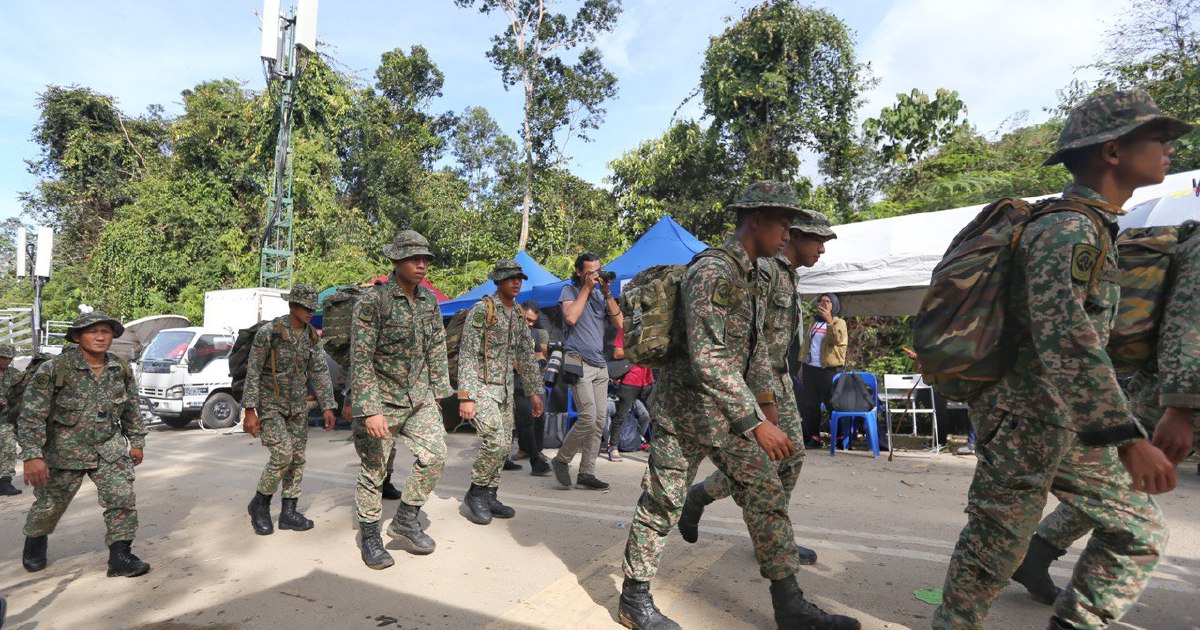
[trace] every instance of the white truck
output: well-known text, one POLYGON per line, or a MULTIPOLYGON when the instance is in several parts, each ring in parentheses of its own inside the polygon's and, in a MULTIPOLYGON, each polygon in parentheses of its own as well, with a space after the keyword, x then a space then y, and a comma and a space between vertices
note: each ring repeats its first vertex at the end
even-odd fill
POLYGON ((228 360, 238 330, 287 313, 289 305, 282 299, 283 289, 250 288, 207 292, 205 296, 204 326, 162 329, 146 347, 137 361, 139 396, 145 408, 172 428, 184 428, 197 418, 208 428, 227 428, 237 423, 241 412, 239 402, 232 396, 228 360))

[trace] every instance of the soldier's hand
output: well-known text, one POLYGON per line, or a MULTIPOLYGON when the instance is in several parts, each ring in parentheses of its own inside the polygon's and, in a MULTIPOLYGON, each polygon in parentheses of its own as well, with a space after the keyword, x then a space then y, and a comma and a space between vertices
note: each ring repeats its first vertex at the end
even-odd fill
POLYGON ((390 435, 388 429, 386 420, 382 414, 375 414, 365 418, 364 422, 369 436, 379 439, 387 439, 390 435))
POLYGON ((794 452, 794 447, 787 435, 775 425, 769 422, 762 422, 753 430, 757 442, 769 456, 772 460, 779 461, 791 456, 794 452))
POLYGON ((246 410, 246 411, 242 427, 244 432, 250 434, 253 438, 258 438, 261 426, 258 416, 254 410, 246 410))
POLYGON ((476 405, 474 401, 460 401, 459 406, 459 416, 465 420, 473 420, 476 416, 476 405))
POLYGON ((47 483, 49 478, 49 470, 45 460, 40 458, 25 461, 23 466, 24 484, 33 486, 35 489, 39 489, 47 483))
POLYGON ((139 448, 131 448, 129 452, 131 458, 135 466, 139 465, 142 463, 144 455, 143 449, 139 448))
POLYGON ((1132 444, 1119 447, 1118 452, 1121 461, 1132 477, 1131 489, 1151 494, 1159 494, 1171 491, 1176 485, 1175 467, 1164 454, 1147 440, 1140 439, 1132 444))
POLYGON ((343 403, 342 412, 342 416, 345 422, 352 422, 353 418, 352 413, 352 406, 349 404, 343 403))
POLYGON ((544 402, 540 396, 534 396, 531 400, 532 410, 532 414, 535 418, 539 417, 543 414, 544 410, 544 402))
POLYGON ((777 406, 773 403, 759 405, 766 417, 767 421, 776 426, 780 425, 779 424, 778 411, 777 406))
POLYGON ((336 424, 337 419, 333 409, 326 409, 323 413, 324 425, 327 432, 333 430, 336 424))
POLYGON ((1194 432, 1190 409, 1172 407, 1168 407, 1164 412, 1154 432, 1152 444, 1161 450, 1173 465, 1178 465, 1190 452, 1194 442, 1194 432))

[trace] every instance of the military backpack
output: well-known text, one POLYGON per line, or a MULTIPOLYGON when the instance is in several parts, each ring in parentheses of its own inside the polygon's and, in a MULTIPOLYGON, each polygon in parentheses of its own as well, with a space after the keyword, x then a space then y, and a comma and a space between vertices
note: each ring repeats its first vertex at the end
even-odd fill
MULTIPOLYGON (((452 317, 446 325, 446 337, 447 363, 450 383, 453 388, 458 389, 458 379, 460 352, 460 348, 467 317, 471 308, 461 310, 452 317)), ((485 357, 488 340, 486 333, 498 320, 495 301, 493 297, 489 295, 480 299, 485 305, 485 325, 483 329, 483 345, 485 357)), ((486 373, 486 363, 484 369, 486 373)))
POLYGON ((913 340, 925 382, 933 386, 939 395, 953 401, 971 401, 1003 376, 1015 359, 1015 344, 1007 342, 1013 332, 1007 314, 1013 252, 1029 223, 1040 217, 1059 212, 1076 212, 1090 219, 1101 236, 1102 246, 1098 260, 1103 260, 1110 246, 1111 234, 1085 200, 1050 198, 1032 204, 1022 199, 1006 198, 989 204, 955 236, 942 260, 933 271, 930 284, 913 323, 913 340))
POLYGON ((354 308, 360 298, 368 293, 369 287, 351 285, 337 290, 322 301, 322 336, 325 350, 343 370, 347 368, 350 362, 351 332, 354 308))
POLYGON ((1191 238, 1199 231, 1200 222, 1188 221, 1181 225, 1132 228, 1124 230, 1117 239, 1118 263, 1121 269, 1121 294, 1116 322, 1110 334, 1107 350, 1118 372, 1132 372, 1152 362, 1155 358, 1159 331, 1176 271, 1175 259, 1179 245, 1191 238))
MULTIPOLYGON (((273 325, 275 329, 271 333, 267 367, 271 368, 271 372, 274 376, 278 371, 276 364, 276 348, 287 333, 283 325, 276 320, 266 320, 257 323, 248 328, 239 330, 231 350, 228 361, 231 380, 231 393, 240 403, 244 394, 245 382, 248 371, 248 360, 253 347, 254 339, 260 329, 268 325, 273 325)), ((305 325, 305 331, 314 345, 319 344, 320 338, 315 329, 310 325, 305 325)), ((278 395, 277 382, 275 390, 278 395)))

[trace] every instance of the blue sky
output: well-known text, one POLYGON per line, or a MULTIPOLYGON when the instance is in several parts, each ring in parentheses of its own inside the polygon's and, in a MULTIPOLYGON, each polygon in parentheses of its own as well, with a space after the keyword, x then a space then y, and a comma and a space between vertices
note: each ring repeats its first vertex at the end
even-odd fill
MULTIPOLYGON (((38 155, 29 139, 36 120, 36 95, 49 84, 86 86, 115 97, 123 111, 134 116, 159 103, 171 114, 180 111, 180 92, 204 80, 232 77, 257 90, 264 84, 258 55, 261 0, 122 0, 86 1, 6 0, 0 24, 0 182, 0 218, 19 214, 18 192, 31 190, 36 183, 23 162, 38 155)), ((1102 50, 1102 34, 1126 3, 1118 0, 822 0, 812 3, 837 13, 856 33, 860 60, 869 62, 880 83, 869 95, 862 116, 871 116, 913 86, 930 92, 942 86, 958 90, 969 107, 969 118, 983 131, 997 129, 1012 115, 1028 110, 1030 122, 1045 118, 1042 108, 1055 104, 1055 92, 1102 50)), ((583 178, 600 184, 609 161, 664 130, 676 108, 695 87, 708 38, 723 31, 726 17, 741 15, 750 0, 627 0, 617 28, 599 43, 609 66, 619 77, 619 96, 607 103, 608 117, 591 142, 570 141, 571 169, 583 178)), ((456 7, 451 0, 323 0, 317 33, 326 50, 363 81, 369 81, 382 51, 423 44, 446 75, 444 97, 433 108, 458 111, 470 105, 485 105, 510 136, 516 137, 520 119, 520 96, 503 90, 498 75, 483 55, 501 24, 499 18, 456 7)), ((699 106, 693 102, 682 113, 695 116, 699 106)), ((561 5, 572 8, 577 2, 560 0, 561 5)))

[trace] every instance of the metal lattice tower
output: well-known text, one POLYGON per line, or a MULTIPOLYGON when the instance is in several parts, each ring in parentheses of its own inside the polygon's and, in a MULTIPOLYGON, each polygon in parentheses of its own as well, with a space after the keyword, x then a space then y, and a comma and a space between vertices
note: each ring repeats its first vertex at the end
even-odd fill
POLYGON ((298 51, 295 45, 295 13, 283 19, 283 36, 279 38, 279 71, 277 75, 280 87, 279 124, 271 193, 267 201, 265 228, 262 244, 260 264, 260 286, 291 290, 294 267, 293 234, 294 206, 292 195, 293 179, 292 160, 293 156, 292 139, 293 113, 298 51))

